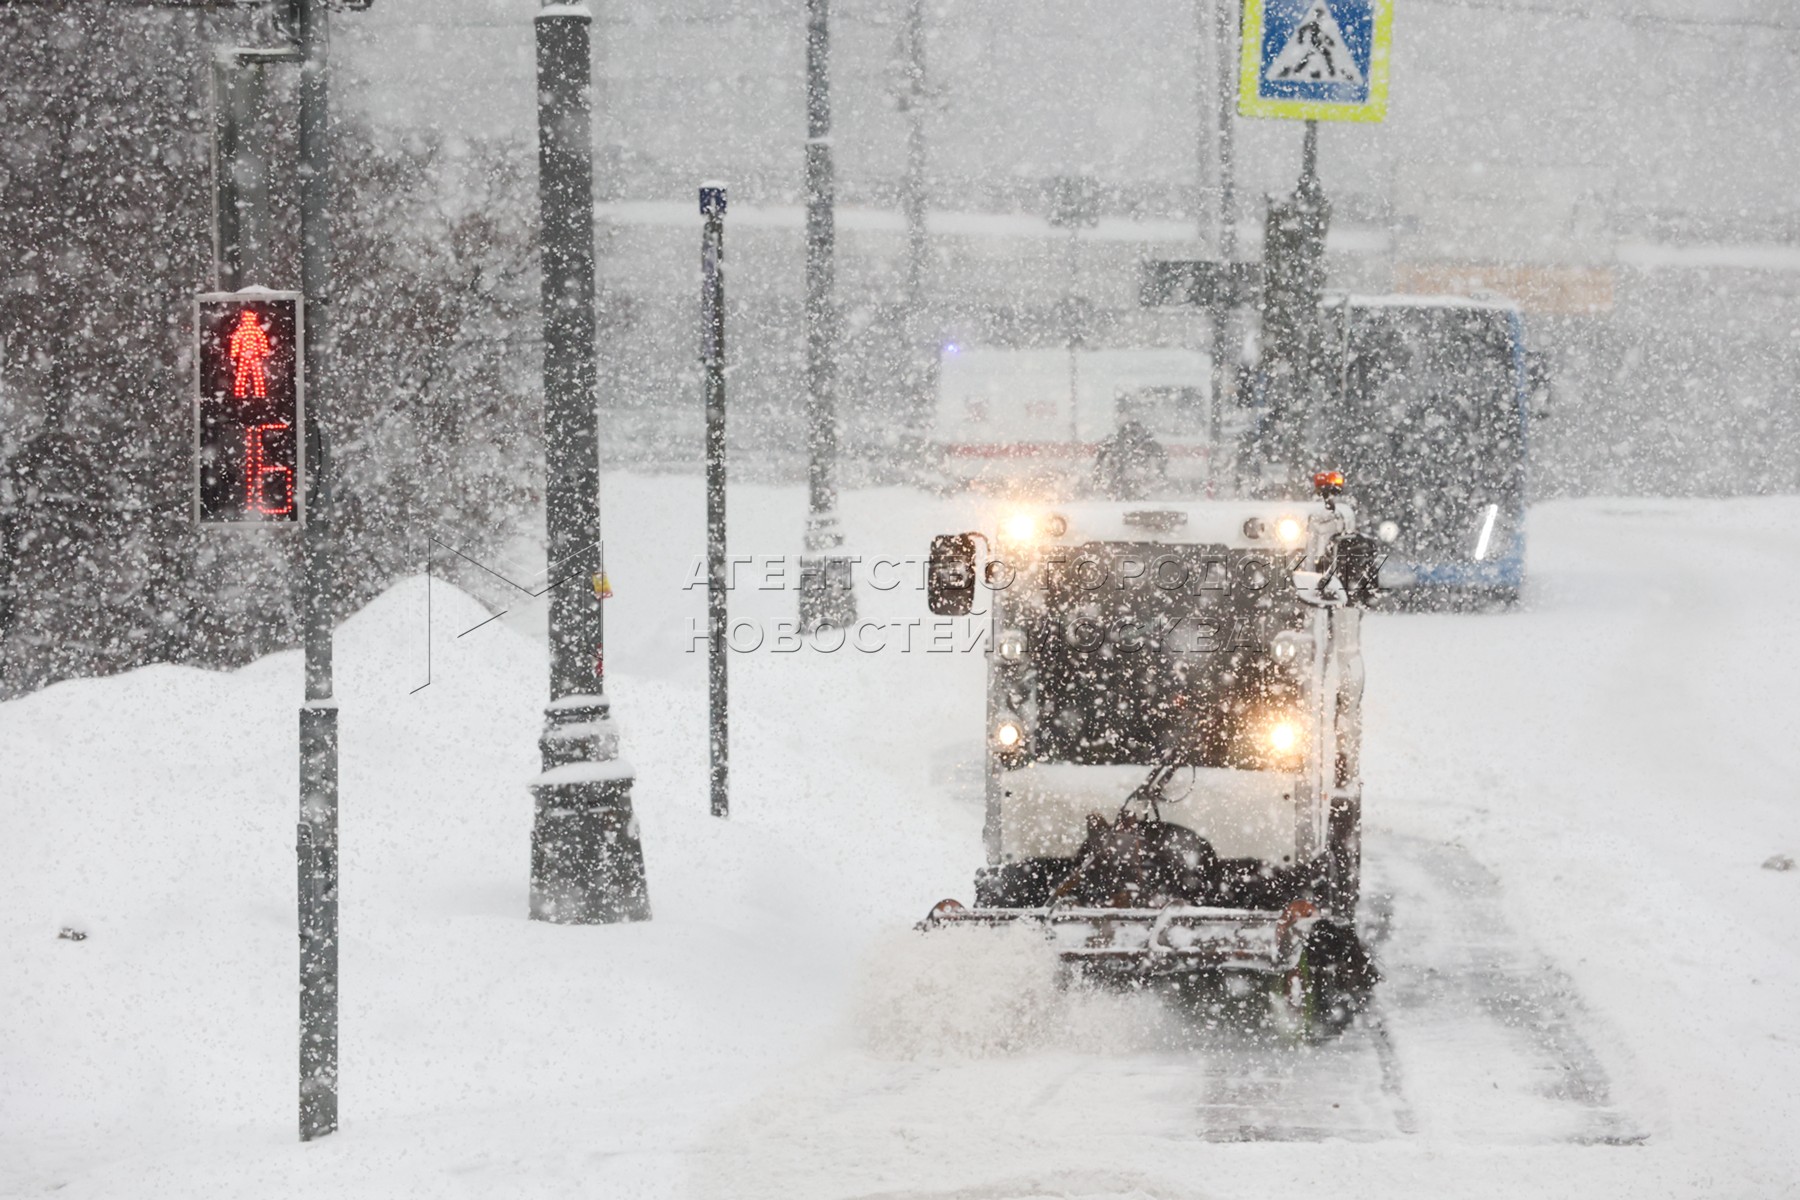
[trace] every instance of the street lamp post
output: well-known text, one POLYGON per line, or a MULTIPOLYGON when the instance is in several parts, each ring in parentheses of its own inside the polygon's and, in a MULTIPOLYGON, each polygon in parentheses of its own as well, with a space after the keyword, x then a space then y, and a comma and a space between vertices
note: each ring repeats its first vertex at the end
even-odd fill
POLYGON ((633 772, 618 755, 618 736, 605 698, 597 418, 590 12, 581 4, 546 2, 536 18, 544 363, 544 423, 549 581, 550 700, 540 741, 543 769, 532 785, 535 807, 531 852, 530 917, 550 923, 585 924, 650 918, 642 848, 632 806, 633 772))
POLYGON ((908 0, 900 37, 900 60, 903 76, 897 99, 907 118, 907 149, 901 203, 907 238, 901 335, 905 369, 905 430, 912 433, 929 414, 937 369, 935 339, 928 334, 925 291, 929 238, 927 226, 927 149, 925 121, 930 100, 925 54, 925 0, 908 0))
MULTIPOLYGON (((1236 219, 1234 141, 1238 36, 1237 5, 1217 1, 1197 0, 1202 8, 1211 8, 1214 49, 1214 134, 1218 187, 1216 234, 1217 260, 1222 264, 1231 264, 1236 258, 1236 219)), ((1232 389, 1234 363, 1229 345, 1233 300, 1222 296, 1208 306, 1211 346, 1211 401, 1209 407, 1209 486, 1215 493, 1228 483, 1221 464, 1226 457, 1223 445, 1223 410, 1232 389)), ((1204 81, 1200 85, 1202 113, 1207 107, 1204 81)), ((1207 37, 1205 18, 1201 22, 1201 41, 1207 37)))
POLYGON ((838 525, 835 474, 838 445, 835 406, 836 311, 834 301, 834 191, 828 71, 829 51, 829 0, 807 0, 806 75, 807 135, 805 165, 806 205, 805 299, 808 473, 809 506, 800 576, 800 626, 811 633, 825 623, 844 627, 856 619, 850 559, 834 552, 843 545, 838 525))
POLYGON ((726 423, 724 270, 724 221, 727 205, 727 189, 720 183, 700 187, 700 208, 704 221, 702 252, 701 356, 705 374, 704 390, 706 511, 708 579, 708 636, 710 812, 717 817, 728 817, 728 673, 727 650, 728 595, 726 553, 726 423))

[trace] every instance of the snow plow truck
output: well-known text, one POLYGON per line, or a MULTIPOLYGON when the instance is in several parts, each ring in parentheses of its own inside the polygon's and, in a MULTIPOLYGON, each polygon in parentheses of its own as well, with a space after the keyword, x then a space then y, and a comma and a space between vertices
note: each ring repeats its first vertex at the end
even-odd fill
POLYGON ((1125 980, 1214 975, 1240 987, 1259 979, 1296 1006, 1339 1023, 1362 1006, 1376 975, 1356 928, 1360 865, 1360 612, 1373 598, 1384 545, 1355 531, 1353 510, 1338 500, 1344 477, 1334 472, 1316 475, 1314 500, 1171 503, 1091 501, 1009 515, 995 533, 949 533, 932 539, 927 600, 937 615, 968 616, 985 595, 989 618, 984 865, 976 874, 974 905, 943 900, 920 929, 1028 924, 1040 927, 1064 962, 1087 974, 1125 980))

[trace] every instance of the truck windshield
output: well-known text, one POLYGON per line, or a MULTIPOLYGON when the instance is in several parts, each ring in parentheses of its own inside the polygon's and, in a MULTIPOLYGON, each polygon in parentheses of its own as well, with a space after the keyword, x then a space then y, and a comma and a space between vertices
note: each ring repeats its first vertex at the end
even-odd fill
POLYGON ((1254 730, 1288 712, 1295 702, 1291 680, 1270 659, 1271 638, 1298 621, 1300 610, 1289 562, 1278 554, 1207 545, 1095 542, 1069 549, 1044 564, 1044 609, 1028 633, 1037 673, 1038 713, 1036 755, 1042 761, 1264 767, 1251 741, 1254 730))
POLYGON ((1352 481, 1359 514, 1368 522, 1393 518, 1405 532, 1404 550, 1413 556, 1442 560, 1469 557, 1484 510, 1492 503, 1509 515, 1518 505, 1522 465, 1521 427, 1511 325, 1504 310, 1447 306, 1350 306, 1340 310, 1341 390, 1336 403, 1326 405, 1330 451, 1352 481))

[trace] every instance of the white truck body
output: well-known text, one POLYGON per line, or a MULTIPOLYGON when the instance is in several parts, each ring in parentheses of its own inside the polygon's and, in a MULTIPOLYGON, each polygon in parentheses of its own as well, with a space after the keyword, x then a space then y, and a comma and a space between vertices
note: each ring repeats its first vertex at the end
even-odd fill
MULTIPOLYGON (((1361 663, 1358 609, 1330 605, 1302 608, 1318 658, 1302 675, 1311 743, 1290 772, 1206 767, 1184 768, 1171 786, 1163 818, 1206 836, 1222 857, 1259 859, 1274 864, 1292 864, 1317 854, 1324 845, 1333 789, 1353 783, 1360 742, 1361 663), (1349 781, 1335 778, 1340 770, 1350 771, 1349 781)), ((996 554, 1017 557, 1018 581, 992 592, 992 646, 1000 645, 1008 630, 1030 626, 1043 606, 1042 568, 1053 556, 1078 554, 1088 545, 1269 550, 1276 538, 1246 536, 1252 521, 1271 531, 1291 519, 1305 532, 1285 550, 1316 553, 1331 529, 1354 530, 1354 512, 1341 503, 1333 514, 1320 502, 1246 501, 1126 502, 1088 501, 1053 506, 1036 517, 1040 527, 1053 520, 1064 532, 1038 538, 1029 548, 998 539, 996 554)), ((1088 814, 1113 814, 1143 778, 1148 763, 1101 764, 1027 761, 1013 766, 990 738, 988 753, 988 853, 991 864, 1071 855, 1085 836, 1088 814)), ((1017 714, 1009 693, 1017 691, 1007 663, 990 656, 989 726, 1013 716, 1029 725, 1029 713, 1017 714)), ((1142 569, 1156 570, 1153 549, 1142 569)))

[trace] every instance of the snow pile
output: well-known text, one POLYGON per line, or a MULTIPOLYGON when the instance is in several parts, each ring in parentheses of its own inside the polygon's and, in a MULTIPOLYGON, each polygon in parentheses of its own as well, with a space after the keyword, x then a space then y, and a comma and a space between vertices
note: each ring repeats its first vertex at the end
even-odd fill
MULTIPOLYGON (((433 587, 429 676, 423 578, 394 587, 339 629, 336 656, 342 744, 342 1135, 305 1151, 293 1144, 295 1031, 294 832, 299 655, 278 654, 231 674, 155 666, 112 679, 71 681, 0 707, 0 737, 9 761, 0 816, 0 958, 9 968, 0 1018, 0 1193, 65 1185, 71 1194, 278 1195, 301 1166, 340 1194, 439 1194, 443 1172, 501 1182, 522 1155, 538 1180, 682 1194, 678 1148, 752 1092, 772 1064, 837 1036, 858 955, 873 930, 905 925, 937 898, 967 886, 981 815, 965 803, 932 803, 918 738, 943 751, 962 714, 914 712, 918 686, 893 682, 945 667, 896 655, 736 659, 733 820, 707 816, 701 655, 689 652, 688 619, 703 617, 704 592, 682 588, 699 548, 701 495, 681 480, 634 484, 636 507, 609 495, 621 534, 610 541, 618 670, 609 687, 636 786, 655 920, 645 926, 549 928, 525 920, 531 799, 546 688, 543 644, 510 628, 529 608, 468 633, 490 613, 440 580, 433 587), (597 1127, 623 1159, 594 1174, 597 1127)), ((803 495, 753 490, 736 498, 735 523, 766 554, 803 529, 803 495)), ((733 615, 792 618, 793 593, 744 591, 733 615)), ((920 537, 902 530, 891 549, 917 556, 920 537)), ((890 599, 896 616, 917 602, 906 592, 890 599)), ((977 675, 979 659, 947 664, 977 675)))
POLYGON ((854 1022, 868 1051, 879 1057, 910 1061, 1001 1057, 1057 1050, 1104 1054, 1171 1046, 1179 1035, 1158 996, 1066 982, 1041 932, 1033 928, 942 929, 927 937, 897 930, 880 936, 867 958, 855 997, 854 1022))

